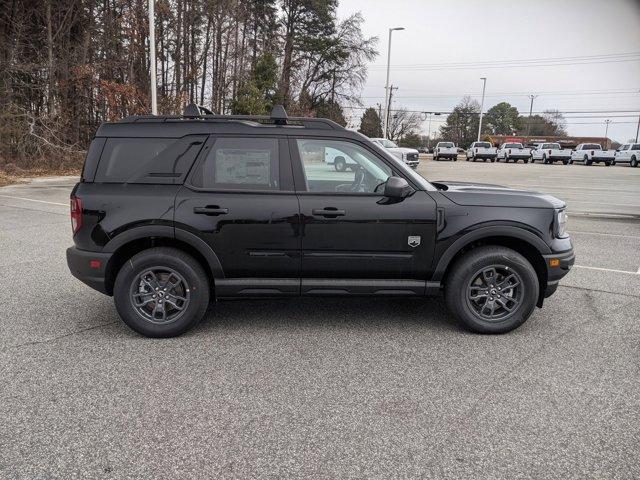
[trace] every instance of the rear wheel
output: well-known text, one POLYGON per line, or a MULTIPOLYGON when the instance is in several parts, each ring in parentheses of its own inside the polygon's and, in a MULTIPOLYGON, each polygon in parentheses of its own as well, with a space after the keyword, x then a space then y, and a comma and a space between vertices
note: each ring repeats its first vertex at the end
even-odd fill
POLYGON ((334 162, 334 167, 336 171, 340 172, 344 172, 346 169, 346 162, 344 158, 342 157, 336 157, 335 161, 334 162))
POLYGON ((611 165, 611 162, 605 162, 605 166, 607 166, 607 167, 611 165))
POLYGON ((638 165, 638 161, 635 156, 631 158, 630 165, 633 167, 637 167, 638 165))
POLYGON ((172 337, 180 335, 196 325, 204 316, 208 307, 210 295, 207 276, 201 265, 194 258, 182 251, 174 248, 158 247, 140 252, 127 261, 118 272, 114 286, 114 300, 117 311, 125 323, 136 332, 149 337, 172 337))
POLYGON ((447 277, 445 288, 445 297, 448 308, 467 328, 480 333, 504 333, 515 329, 527 320, 535 308, 539 291, 538 279, 534 268, 522 255, 506 247, 492 246, 474 248, 456 261, 447 277))

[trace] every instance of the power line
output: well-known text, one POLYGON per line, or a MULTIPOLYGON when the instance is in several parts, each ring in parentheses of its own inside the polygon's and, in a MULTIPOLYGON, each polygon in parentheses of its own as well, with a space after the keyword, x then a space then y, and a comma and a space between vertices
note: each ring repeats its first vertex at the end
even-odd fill
MULTIPOLYGON (((394 70, 416 71, 425 70, 451 70, 466 69, 489 68, 514 68, 538 66, 589 65, 599 63, 612 63, 633 62, 640 61, 640 52, 633 52, 629 53, 583 56, 530 59, 504 60, 496 60, 472 62, 439 63, 437 64, 404 64, 392 65, 394 70)), ((375 70, 382 68, 380 65, 370 65, 368 69, 375 70)))

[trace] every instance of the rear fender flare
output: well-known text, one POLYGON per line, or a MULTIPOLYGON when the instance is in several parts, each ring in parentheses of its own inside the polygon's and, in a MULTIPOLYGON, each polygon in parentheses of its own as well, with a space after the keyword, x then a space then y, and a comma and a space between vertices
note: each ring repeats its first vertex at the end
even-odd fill
POLYGON ((208 265, 214 280, 225 278, 221 263, 218 257, 212 249, 206 242, 196 235, 185 230, 166 225, 146 225, 132 228, 119 234, 106 244, 103 250, 106 253, 114 253, 120 248, 133 241, 152 237, 172 239, 178 240, 189 245, 200 253, 205 259, 208 265))

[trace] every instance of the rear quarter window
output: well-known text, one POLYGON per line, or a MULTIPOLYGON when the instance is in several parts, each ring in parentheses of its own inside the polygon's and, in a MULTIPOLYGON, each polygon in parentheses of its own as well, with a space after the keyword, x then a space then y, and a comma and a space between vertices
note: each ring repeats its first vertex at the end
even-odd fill
POLYGON ((110 138, 106 140, 96 174, 95 181, 105 183, 181 183, 207 138, 201 135, 191 135, 180 138, 110 138))

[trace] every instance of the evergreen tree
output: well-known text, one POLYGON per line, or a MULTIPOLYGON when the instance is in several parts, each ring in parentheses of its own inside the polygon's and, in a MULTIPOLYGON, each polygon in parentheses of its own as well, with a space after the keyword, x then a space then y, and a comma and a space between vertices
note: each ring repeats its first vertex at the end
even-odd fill
POLYGON ((364 135, 370 138, 377 138, 382 137, 382 126, 380 117, 376 109, 372 107, 365 110, 361 118, 360 127, 358 131, 364 135))

